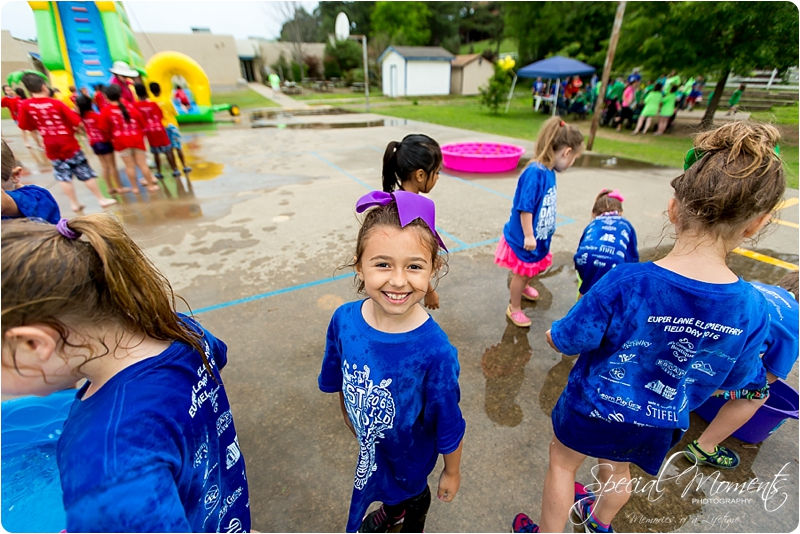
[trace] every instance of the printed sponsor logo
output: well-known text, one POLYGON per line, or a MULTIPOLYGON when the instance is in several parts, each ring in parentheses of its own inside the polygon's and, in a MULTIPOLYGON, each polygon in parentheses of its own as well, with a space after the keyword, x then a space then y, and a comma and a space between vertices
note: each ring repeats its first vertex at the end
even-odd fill
POLYGON ((682 369, 671 362, 661 359, 656 360, 656 365, 662 369, 665 373, 674 378, 682 378, 686 374, 686 370, 682 369))
POLYGON ((608 419, 613 422, 619 422, 621 423, 625 421, 624 415, 620 413, 616 412, 615 413, 609 414, 608 419))
POLYGON ((216 425, 218 436, 220 436, 228 427, 232 421, 232 415, 230 410, 226 410, 217 420, 216 425))
POLYGON ((645 388, 655 392, 668 400, 673 400, 677 392, 678 391, 674 388, 667 386, 659 380, 655 380, 646 384, 645 388))
POLYGON ((241 454, 238 442, 238 435, 234 437, 234 441, 226 447, 226 469, 229 469, 234 466, 241 456, 241 454))
POLYGON ((670 406, 663 406, 648 400, 645 412, 646 415, 655 419, 668 421, 677 422, 677 414, 674 407, 670 406))
POLYGON ((655 427, 655 425, 647 424, 636 421, 631 422, 636 426, 643 427, 655 427))
POLYGON ((204 459, 208 457, 208 447, 207 443, 203 443, 200 447, 195 453, 194 458, 193 465, 195 468, 199 466, 204 459))
POLYGON ((594 409, 590 412, 589 416, 593 418, 606 419, 595 409, 594 409))
POLYGON ((688 398, 686 394, 685 395, 684 393, 683 398, 681 405, 679 409, 679 412, 681 412, 685 409, 688 404, 688 398))
POLYGON ((634 411, 641 411, 641 405, 637 404, 628 398, 623 399, 623 398, 619 396, 615 397, 599 392, 599 396, 602 400, 616 404, 624 407, 634 411))
POLYGON ((606 263, 599 260, 600 259, 596 259, 593 261, 593 265, 596 267, 604 267, 607 265, 606 263))
POLYGON ((599 240, 602 241, 610 243, 614 243, 616 242, 616 238, 613 234, 607 233, 602 236, 601 236, 599 240))
POLYGON ((614 368, 609 371, 609 375, 618 380, 622 380, 625 376, 625 370, 622 368, 614 368))
POLYGON ((623 229, 620 233, 621 236, 627 240, 630 240, 630 236, 627 230, 623 229))
POLYGON ((619 256, 623 258, 625 257, 625 253, 622 251, 617 251, 616 250, 615 255, 619 256))
POLYGON ((633 347, 641 346, 646 348, 652 345, 652 343, 648 341, 644 340, 631 340, 624 343, 622 347, 623 350, 627 350, 633 347))
POLYGON ((586 264, 588 260, 588 253, 584 253, 575 259, 575 263, 578 265, 586 265, 586 264))
POLYGON ((676 342, 672 341, 667 344, 673 349, 673 356, 680 362, 684 362, 691 358, 693 358, 695 354, 694 345, 685 338, 683 338, 676 342))
POLYGON ((225 533, 237 533, 244 532, 241 521, 237 518, 233 518, 225 529, 225 533))
POLYGON ((691 368, 698 371, 713 377, 716 374, 712 367, 709 363, 700 360, 692 363, 691 368))
POLYGON ((230 507, 240 497, 243 492, 243 488, 240 486, 230 495, 224 499, 223 504, 219 512, 218 518, 221 520, 227 512, 230 507))
POLYGON ((212 509, 216 506, 219 501, 219 489, 217 485, 213 485, 206 493, 204 499, 204 503, 206 510, 212 509))
POLYGON ((604 245, 600 245, 599 248, 599 252, 607 254, 614 254, 616 250, 616 248, 611 246, 604 245))
POLYGON ((633 361, 636 356, 636 354, 618 354, 617 356, 619 363, 625 364, 628 363, 637 363, 633 361))

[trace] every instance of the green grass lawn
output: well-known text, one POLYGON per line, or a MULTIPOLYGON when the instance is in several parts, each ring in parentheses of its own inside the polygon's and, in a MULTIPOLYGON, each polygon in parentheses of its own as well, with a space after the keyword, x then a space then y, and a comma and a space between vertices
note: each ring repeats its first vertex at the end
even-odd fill
POLYGON ((226 103, 238 105, 242 110, 248 109, 268 107, 280 107, 280 105, 251 89, 247 88, 231 92, 212 92, 211 97, 211 102, 213 105, 226 103))
POLYGON ((11 119, 11 115, 9 110, 6 108, 2 108, 0 115, 0 119, 11 119))
MULTIPOLYGON (((500 114, 494 115, 486 107, 481 107, 476 99, 454 103, 439 103, 427 106, 422 99, 419 106, 378 107, 374 112, 385 115, 455 127, 476 131, 530 140, 535 140, 541 126, 548 117, 542 114, 532 112, 529 98, 517 98, 513 100, 507 115, 501 107, 500 114)), ((593 152, 678 168, 682 168, 685 153, 692 145, 692 138, 688 136, 666 135, 661 137, 645 136, 631 137, 627 131, 618 134, 610 128, 598 128, 593 152)), ((798 147, 796 142, 781 146, 781 152, 787 168, 787 186, 798 188, 798 147)), ((591 120, 573 122, 588 137, 591 120)))
POLYGON ((777 106, 768 111, 762 112, 753 112, 750 119, 754 120, 776 124, 791 125, 798 125, 798 121, 800 110, 798 103, 790 106, 777 106))

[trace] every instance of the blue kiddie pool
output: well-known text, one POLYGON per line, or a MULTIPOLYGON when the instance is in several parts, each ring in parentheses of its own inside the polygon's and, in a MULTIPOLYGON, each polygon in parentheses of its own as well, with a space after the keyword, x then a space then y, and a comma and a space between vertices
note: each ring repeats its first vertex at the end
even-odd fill
POLYGON ((0 452, 2 463, 0 474, 2 481, 2 525, 7 532, 59 532, 66 528, 66 517, 62 502, 62 492, 56 458, 56 445, 77 390, 71 389, 43 397, 25 397, 0 403, 2 423, 2 448, 0 452))

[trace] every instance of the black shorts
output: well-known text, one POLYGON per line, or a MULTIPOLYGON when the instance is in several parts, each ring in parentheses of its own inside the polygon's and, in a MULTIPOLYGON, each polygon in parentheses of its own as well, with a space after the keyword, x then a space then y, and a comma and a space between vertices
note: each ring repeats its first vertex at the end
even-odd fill
POLYGON ((104 155, 112 153, 114 150, 112 144, 109 142, 99 142, 91 145, 93 150, 96 155, 104 155))

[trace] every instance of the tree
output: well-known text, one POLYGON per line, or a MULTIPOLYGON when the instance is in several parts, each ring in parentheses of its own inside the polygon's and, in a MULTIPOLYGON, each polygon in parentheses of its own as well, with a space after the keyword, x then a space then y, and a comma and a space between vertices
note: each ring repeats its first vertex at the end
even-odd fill
POLYGON ((503 9, 505 16, 505 36, 513 38, 519 43, 519 59, 522 64, 541 59, 572 45, 572 49, 581 54, 585 61, 597 67, 603 64, 616 9, 616 2, 504 2, 503 9))
POLYGON ((460 46, 459 29, 459 4, 456 2, 444 1, 446 2, 433 1, 424 2, 430 13, 428 20, 428 24, 431 34, 428 41, 424 44, 434 46, 441 46, 453 53, 458 55, 460 46))
POLYGON ((512 80, 510 72, 495 64, 494 69, 494 75, 488 80, 487 85, 479 88, 481 105, 485 106, 490 108, 494 114, 497 114, 501 103, 506 99, 512 84, 512 80))
MULTIPOLYGON (((305 69, 298 67, 303 64, 304 53, 303 43, 318 36, 317 22, 304 9, 297 1, 284 1, 267 4, 285 21, 281 33, 281 41, 291 42, 292 46, 293 63, 298 65, 296 71, 299 75, 301 81, 305 80, 305 69)), ((292 75, 294 80, 295 69, 291 69, 292 75)))
POLYGON ((499 47, 504 37, 504 20, 502 3, 493 1, 485 2, 477 2, 469 1, 462 4, 459 13, 459 34, 461 43, 470 43, 489 39, 497 45, 495 53, 499 53, 499 47))
POLYGON ((384 34, 388 36, 393 44, 415 46, 426 46, 431 38, 431 30, 428 23, 432 14, 424 2, 388 2, 377 2, 371 17, 372 29, 375 34, 384 34))
POLYGON ((325 49, 325 73, 326 77, 340 77, 348 71, 362 66, 363 59, 362 52, 362 47, 355 40, 347 40, 343 41, 327 42, 325 49))
POLYGON ((700 126, 707 128, 713 124, 713 115, 722 96, 726 82, 730 74, 748 75, 754 69, 777 69, 781 72, 798 63, 798 8, 787 2, 635 2, 626 16, 617 53, 622 66, 641 65, 653 72, 664 72, 675 69, 688 75, 702 74, 716 76, 717 82, 713 98, 709 104, 700 126))

